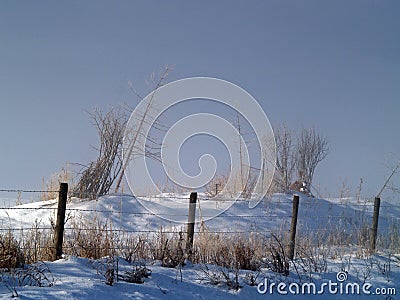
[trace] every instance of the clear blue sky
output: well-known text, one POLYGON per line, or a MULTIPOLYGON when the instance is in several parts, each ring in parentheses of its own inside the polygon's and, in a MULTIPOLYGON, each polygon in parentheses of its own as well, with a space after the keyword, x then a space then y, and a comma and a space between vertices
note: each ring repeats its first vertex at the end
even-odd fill
POLYGON ((139 90, 147 91, 145 81, 150 73, 168 64, 174 67, 170 80, 194 76, 207 76, 221 78, 239 85, 251 93, 261 104, 273 124, 285 122, 293 129, 313 126, 329 140, 331 152, 316 172, 315 184, 324 192, 336 193, 345 179, 353 190, 361 177, 364 181, 367 193, 376 193, 388 172, 382 164, 394 153, 399 158, 400 148, 400 5, 398 1, 319 1, 1 1, 0 6, 0 188, 40 188, 42 177, 47 178, 62 167, 66 161, 85 163, 96 156, 88 145, 97 143, 95 130, 91 125, 85 111, 98 107, 105 109, 123 102, 135 103, 136 99, 128 91, 128 81, 133 81, 139 90))

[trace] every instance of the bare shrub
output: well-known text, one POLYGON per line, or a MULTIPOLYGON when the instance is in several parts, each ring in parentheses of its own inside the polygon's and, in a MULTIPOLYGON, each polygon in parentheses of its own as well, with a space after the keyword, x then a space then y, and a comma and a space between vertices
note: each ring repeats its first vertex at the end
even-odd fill
POLYGON ((151 274, 151 270, 146 267, 140 266, 142 267, 136 266, 135 266, 131 272, 129 271, 124 272, 124 274, 118 277, 121 280, 131 283, 142 284, 144 283, 144 279, 149 277, 151 274))
POLYGON ((285 249, 285 239, 282 235, 278 236, 277 234, 272 233, 270 238, 267 242, 267 250, 268 252, 265 259, 268 267, 272 271, 286 276, 289 275, 289 260, 287 256, 287 253, 285 249))
POLYGON ((260 267, 260 261, 257 259, 255 259, 256 253, 256 249, 249 244, 242 241, 238 242, 234 245, 234 254, 236 266, 235 267, 239 269, 250 270, 255 271, 259 269, 260 267))
POLYGON ((312 182, 315 170, 318 164, 326 157, 329 152, 328 143, 326 139, 321 135, 316 132, 314 128, 307 129, 303 128, 297 140, 296 151, 296 166, 299 178, 299 180, 306 183, 308 187, 311 187, 312 182))
POLYGON ((207 283, 214 285, 226 285, 230 290, 238 291, 242 286, 239 281, 239 269, 233 269, 220 266, 210 266, 206 264, 202 264, 200 268, 201 273, 199 275, 199 281, 207 283))
POLYGON ((134 263, 152 259, 152 248, 150 239, 148 235, 139 235, 135 236, 122 234, 120 245, 121 249, 120 254, 126 261, 130 263, 134 263))
POLYGON ((127 117, 125 113, 120 109, 112 109, 105 113, 99 110, 95 110, 90 116, 98 132, 100 143, 98 150, 98 157, 96 161, 90 163, 83 172, 73 192, 73 195, 80 198, 95 198, 108 193, 114 181, 120 172, 122 167, 122 155, 121 150, 123 138, 127 117))
POLYGON ((112 286, 118 277, 118 257, 114 256, 108 256, 99 259, 93 260, 90 261, 90 265, 94 268, 96 269, 97 273, 100 277, 104 281, 106 285, 108 285, 112 286))
POLYGON ((17 290, 18 285, 19 286, 50 287, 54 285, 55 279, 47 264, 42 261, 39 261, 34 264, 30 265, 24 265, 19 268, 15 269, 1 269, 0 277, 0 281, 11 293, 11 298, 19 297, 17 290))
POLYGON ((400 251, 400 224, 396 223, 392 223, 389 227, 388 240, 388 248, 396 251, 400 251))
POLYGON ((15 275, 12 271, 10 272, 6 272, 8 271, 4 269, 0 269, 0 281, 11 294, 10 298, 15 298, 19 297, 19 295, 17 289, 17 281, 15 277, 13 276, 15 275))
POLYGON ((27 265, 26 268, 20 269, 16 272, 16 278, 17 276, 19 286, 24 286, 29 285, 27 286, 46 287, 50 287, 54 285, 54 278, 50 270, 44 261, 40 261, 31 265, 27 265))
POLYGON ((303 274, 307 275, 310 280, 314 272, 319 273, 323 273, 327 271, 327 261, 329 252, 326 248, 322 247, 319 248, 309 243, 309 239, 305 239, 306 242, 301 244, 297 246, 297 254, 295 262, 297 271, 299 275, 305 273, 303 274))
POLYGON ((185 259, 185 255, 183 247, 183 236, 182 232, 172 233, 166 233, 161 226, 159 231, 156 235, 151 247, 152 255, 155 260, 161 261, 163 267, 174 268, 178 266, 182 266, 185 259))
POLYGON ((35 222, 29 230, 21 232, 21 242, 25 258, 25 261, 27 264, 34 263, 41 261, 51 260, 53 256, 52 249, 54 246, 53 237, 54 229, 49 229, 43 228, 41 222, 35 220, 35 222))
POLYGON ((194 246, 194 261, 204 264, 214 264, 222 266, 230 266, 232 263, 232 258, 230 255, 230 251, 229 246, 232 239, 227 235, 205 232, 201 232, 198 237, 195 241, 194 246))
POLYGON ((0 268, 2 269, 6 268, 7 269, 12 269, 20 267, 24 264, 25 258, 19 242, 15 239, 10 230, 4 234, 0 234, 0 268))

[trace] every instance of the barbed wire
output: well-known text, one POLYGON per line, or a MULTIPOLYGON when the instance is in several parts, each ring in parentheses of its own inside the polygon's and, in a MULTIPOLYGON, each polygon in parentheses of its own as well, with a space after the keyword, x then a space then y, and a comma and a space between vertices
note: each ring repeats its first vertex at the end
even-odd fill
MULTIPOLYGON (((178 217, 187 217, 187 213, 159 213, 117 210, 113 209, 70 208, 65 209, 71 212, 89 212, 137 216, 178 217)), ((269 214, 261 215, 249 215, 245 214, 237 215, 229 215, 224 213, 214 216, 202 215, 196 218, 201 220, 209 218, 228 219, 232 218, 237 219, 287 219, 292 218, 292 214, 284 215, 269 214)), ((347 220, 356 210, 349 212, 345 212, 339 215, 318 215, 310 213, 307 211, 300 212, 300 222, 305 219, 327 219, 347 220)), ((352 207, 373 207, 374 203, 337 203, 325 202, 321 203, 320 198, 313 201, 308 200, 300 202, 300 206, 315 205, 329 206, 336 205, 352 207)), ((56 202, 37 207, 21 207, 17 206, 11 207, 0 207, 0 211, 17 210, 25 210, 29 211, 44 210, 54 211, 58 209, 56 202)), ((203 202, 250 202, 250 199, 238 199, 212 198, 201 196, 198 199, 199 203, 203 202)), ((189 197, 169 195, 164 196, 136 196, 126 194, 122 195, 111 195, 115 196, 154 199, 180 199, 189 200, 189 197)), ((147 229, 138 229, 134 230, 126 229, 101 229, 110 232, 139 233, 158 233, 161 231, 147 229)), ((35 226, 22 228, 0 228, 0 232, 9 231, 42 230, 55 230, 50 227, 36 227, 35 226)), ((35 193, 54 193, 60 191, 29 190, 16 189, 0 189, 0 192, 35 193)), ((232 230, 222 230, 218 231, 211 231, 211 233, 228 233, 232 234, 258 232, 255 230, 244 230, 240 231, 232 230)), ((293 201, 288 200, 280 201, 270 201, 264 197, 265 202, 270 205, 293 204, 293 201)), ((76 230, 87 231, 95 231, 99 228, 71 228, 65 228, 66 231, 76 230)), ((400 207, 400 204, 394 204, 393 203, 380 205, 381 208, 389 208, 400 207)), ((162 231, 164 233, 175 233, 178 231, 162 231)), ((262 230, 262 232, 271 232, 271 230, 262 230)), ((197 235, 201 232, 195 232, 197 235)), ((324 229, 316 229, 317 231, 324 229)))
MULTIPOLYGON (((128 243, 133 238, 157 239, 161 234, 166 234, 168 239, 182 234, 187 235, 186 228, 187 223, 167 227, 167 229, 156 229, 151 226, 145 226, 130 228, 113 227, 113 220, 97 223, 71 223, 71 217, 75 214, 69 214, 64 229, 65 240, 62 248, 78 254, 81 249, 88 250, 75 241, 78 235, 87 236, 101 234, 105 234, 113 239, 112 246, 101 247, 96 244, 88 249, 120 251, 132 250, 132 245, 128 243)), ((266 213, 261 215, 247 214, 228 214, 224 212, 216 216, 200 215, 196 216, 196 224, 194 235, 198 238, 205 234, 220 235, 235 239, 241 235, 261 235, 267 238, 277 232, 289 232, 287 220, 292 218, 291 209, 288 215, 270 214, 266 213), (229 221, 231 226, 225 226, 221 228, 213 229, 211 222, 225 219, 235 219, 235 221, 229 221), (266 220, 261 229, 256 220, 266 220), (243 221, 244 226, 237 224, 242 220, 252 220, 247 222, 243 221), (214 218, 203 223, 202 219, 214 218), (276 226, 269 226, 273 221, 276 226)), ((298 223, 298 234, 306 234, 326 236, 324 234, 341 234, 349 230, 357 230, 359 225, 354 222, 354 213, 362 211, 356 207, 370 208, 374 207, 374 203, 341 203, 329 202, 323 199, 307 199, 299 202, 300 207, 298 223), (306 206, 330 210, 330 207, 336 205, 350 210, 338 215, 336 210, 330 215, 317 214, 316 211, 310 210, 306 206), (310 220, 326 220, 324 228, 303 228, 310 220), (306 208, 301 209, 302 205, 306 208)), ((27 251, 37 251, 41 249, 53 250, 51 238, 56 231, 52 222, 46 226, 45 222, 36 222, 29 227, 24 227, 23 224, 6 228, 7 222, 3 221, 0 227, 0 235, 14 235, 18 237, 28 239, 33 235, 38 235, 42 234, 49 237, 50 244, 37 245, 33 246, 28 242, 19 244, 20 249, 27 251)), ((124 215, 142 217, 146 216, 155 217, 188 217, 188 213, 160 213, 119 210, 107 205, 110 209, 83 208, 71 207, 66 208, 67 212, 98 213, 114 215, 124 215)), ((56 201, 36 207, 0 207, 0 211, 17 210, 36 211, 43 210, 54 211, 58 209, 56 201)), ((201 196, 197 198, 200 206, 207 202, 221 203, 226 202, 250 202, 255 200, 244 199, 209 198, 201 196)), ((171 195, 157 196, 110 195, 125 197, 142 198, 150 200, 157 199, 176 199, 189 201, 189 196, 177 196, 171 195)), ((263 198, 264 204, 273 206, 286 205, 291 206, 294 202, 286 198, 281 200, 263 198)), ((0 192, 29 193, 58 193, 58 191, 26 190, 18 189, 0 189, 0 192)), ((400 204, 384 203, 380 208, 389 208, 400 207, 400 204)), ((380 230, 385 230, 381 225, 380 230)), ((316 226, 322 226, 318 222, 316 226)), ((364 216, 359 217, 364 220, 364 216)), ((385 228, 391 225, 387 224, 385 228)))
MULTIPOLYGON (((110 228, 92 228, 70 227, 65 227, 64 230, 66 237, 72 237, 80 232, 98 232, 107 233, 130 234, 151 234, 155 235, 162 234, 177 234, 181 232, 186 234, 186 231, 177 228, 175 229, 164 230, 156 229, 132 229, 110 228)), ((200 225, 200 229, 195 229, 194 234, 198 235, 205 234, 266 234, 276 232, 276 230, 283 230, 284 232, 288 231, 288 228, 284 229, 280 229, 276 228, 272 229, 265 229, 257 228, 237 230, 211 230, 209 229, 203 230, 200 225)), ((6 228, 0 227, 0 232, 20 232, 24 235, 24 232, 49 231, 53 232, 55 229, 50 226, 46 227, 22 227, 6 228)), ((321 232, 343 232, 349 229, 346 227, 331 227, 335 224, 331 224, 327 227, 323 228, 303 228, 301 224, 299 224, 299 233, 314 232, 314 233, 321 232)), ((355 224, 347 224, 351 226, 355 224)))
POLYGON ((39 230, 55 230, 51 227, 30 227, 8 228, 4 228, 0 227, 0 231, 4 232, 5 231, 22 231, 39 230))
MULTIPOLYGON (((64 231, 71 231, 76 230, 77 232, 84 231, 99 231, 113 233, 144 233, 157 235, 158 234, 178 234, 181 232, 186 235, 186 231, 176 230, 165 230, 161 231, 157 230, 150 230, 141 229, 137 230, 115 229, 102 229, 102 230, 90 228, 65 228, 64 231)), ((253 230, 209 230, 201 231, 195 230, 194 235, 211 234, 242 234, 246 233, 255 234, 264 234, 273 233, 277 230, 267 229, 255 229, 253 230)), ((317 228, 313 229, 301 228, 299 234, 310 232, 333 232, 331 233, 340 232, 344 232, 348 231, 348 228, 341 228, 335 227, 333 228, 317 228)), ((0 228, 0 232, 9 231, 9 232, 20 231, 41 230, 53 231, 54 229, 50 227, 29 228, 25 227, 26 228, 13 228, 9 229, 5 228, 0 228)), ((66 233, 66 236, 71 237, 72 234, 66 233)), ((289 229, 283 230, 283 232, 289 231, 289 229)))
POLYGON ((56 210, 59 208, 55 207, 43 207, 45 206, 39 207, 21 207, 15 206, 17 207, 0 207, 0 211, 3 210, 56 210))
POLYGON ((57 193, 60 191, 58 190, 32 190, 14 189, 0 189, 0 192, 4 192, 19 193, 57 193))
MULTIPOLYGON (((103 209, 77 208, 66 208, 66 211, 79 212, 90 212, 112 214, 136 215, 139 216, 162 216, 179 217, 183 217, 187 216, 187 213, 183 213, 179 214, 175 213, 158 213, 146 212, 128 211, 124 211, 112 209, 107 210, 103 209)), ((271 215, 267 213, 264 215, 227 215, 223 213, 217 216, 200 215, 203 218, 209 218, 213 217, 220 218, 289 218, 293 216, 289 215, 271 215)), ((17 210, 57 210, 58 206, 50 207, 52 205, 56 205, 56 203, 52 204, 48 204, 44 206, 36 207, 21 207, 17 206, 11 207, 0 207, 0 211, 17 210)), ((326 216, 314 215, 307 216, 305 217, 326 218, 346 218, 350 214, 351 214, 357 211, 345 212, 344 211, 343 215, 324 215, 326 216)), ((387 208, 400 207, 400 205, 381 205, 380 208, 387 208)), ((305 214, 309 213, 309 211, 304 211, 305 214)))
MULTIPOLYGON (((186 234, 186 232, 181 230, 166 230, 144 229, 130 229, 100 228, 82 228, 66 227, 63 231, 74 231, 79 232, 84 231, 82 232, 89 231, 98 231, 112 233, 135 233, 168 234, 177 234, 181 232, 186 234)), ((262 234, 266 233, 273 232, 273 230, 264 230, 258 229, 260 230, 208 230, 204 231, 200 230, 195 230, 194 234, 220 234, 225 233, 229 234, 238 233, 258 233, 262 234)), ((21 232, 34 230, 43 231, 45 230, 52 231, 55 229, 51 227, 21 227, 19 228, 0 228, 0 232, 14 232, 21 231, 21 232)), ((67 237, 70 234, 66 233, 67 237)))
MULTIPOLYGON (((159 217, 163 216, 176 217, 187 217, 188 215, 187 213, 177 214, 160 213, 142 212, 125 211, 111 210, 85 209, 77 208, 67 208, 66 211, 85 212, 92 212, 110 214, 119 214, 143 216, 154 216, 159 217)), ((291 218, 291 215, 267 215, 269 214, 263 215, 224 215, 223 213, 217 216, 211 215, 201 215, 201 218, 210 218, 214 217, 219 218, 291 218)), ((3 210, 56 210, 59 208, 55 207, 12 207, 8 208, 4 207, 0 207, 0 211, 3 210)))
MULTIPOLYGON (((186 234, 185 230, 167 230, 145 229, 126 229, 104 228, 83 228, 65 227, 64 230, 67 237, 73 237, 75 232, 87 232, 98 231, 110 233, 134 234, 138 233, 155 234, 153 235, 164 234, 177 234, 181 233, 186 234)), ((259 229, 237 230, 211 230, 208 229, 204 230, 195 230, 194 233, 195 235, 208 234, 252 234, 266 234, 276 232, 277 229, 259 229)), ((40 231, 54 231, 54 228, 50 227, 22 227, 18 228, 0 228, 0 232, 9 232, 40 231)), ((304 228, 300 227, 299 230, 300 230, 299 234, 303 233, 312 232, 343 232, 348 231, 348 228, 335 227, 323 228, 304 228)), ((288 231, 288 227, 287 230, 281 229, 285 232, 288 231)))

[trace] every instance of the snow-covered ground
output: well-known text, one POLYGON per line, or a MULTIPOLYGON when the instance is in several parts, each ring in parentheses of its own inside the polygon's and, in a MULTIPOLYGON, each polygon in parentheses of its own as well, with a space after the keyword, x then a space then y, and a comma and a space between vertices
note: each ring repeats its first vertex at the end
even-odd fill
MULTIPOLYGON (((265 269, 260 272, 240 271, 239 277, 240 289, 236 291, 230 290, 223 279, 219 285, 211 285, 209 276, 219 276, 228 271, 215 266, 206 266, 210 269, 205 271, 205 266, 188 264, 182 268, 182 278, 179 269, 162 268, 159 262, 147 262, 146 267, 151 270, 151 275, 144 279, 144 284, 136 284, 120 281, 111 286, 105 284, 105 278, 99 270, 101 262, 67 256, 55 262, 46 262, 51 280, 52 286, 38 287, 16 285, 8 273, 3 273, 3 283, 0 283, 0 297, 9 298, 13 293, 14 287, 21 299, 217 299, 285 299, 291 296, 301 299, 398 299, 400 291, 400 248, 395 251, 388 251, 381 249, 375 256, 369 256, 361 251, 353 251, 352 245, 348 245, 348 249, 335 257, 324 257, 321 263, 326 264, 326 270, 306 273, 291 266, 289 276, 282 276, 265 269), (345 295, 347 283, 360 287, 360 295, 345 295), (339 272, 348 279, 341 283, 337 277, 339 272), (378 292, 393 293, 395 287, 397 295, 377 295, 378 292), (307 290, 315 288, 316 295, 308 295, 307 290), (298 286, 300 295, 292 295, 298 286)), ((105 220, 113 223, 113 228, 136 232, 155 232, 161 227, 175 229, 185 226, 168 221, 169 216, 179 217, 183 223, 187 218, 187 209, 173 199, 169 200, 159 198, 147 199, 158 213, 153 214, 143 207, 136 198, 126 195, 113 195, 90 201, 72 200, 68 205, 68 218, 66 229, 72 217, 105 220)), ((219 216, 205 222, 208 231, 244 233, 256 232, 268 235, 272 230, 287 230, 290 224, 292 211, 292 195, 277 194, 263 201, 256 207, 250 210, 246 201, 236 201, 228 210, 221 212, 224 203, 209 200, 203 195, 199 195, 200 205, 195 212, 198 218, 222 212, 219 216)), ((353 228, 358 228, 371 223, 373 203, 350 198, 342 199, 313 199, 302 196, 300 200, 298 226, 299 234, 313 234, 316 230, 333 229, 344 235, 353 228)), ((0 210, 0 228, 30 228, 35 221, 44 226, 50 226, 50 220, 55 218, 57 204, 55 200, 50 200, 25 204, 0 210)), ((385 237, 389 229, 400 225, 400 206, 382 202, 379 223, 379 234, 385 237)), ((119 258, 119 274, 132 270, 133 266, 119 258)), ((173 195, 181 201, 187 201, 189 195, 173 195)), ((199 221, 195 229, 199 229, 199 221)))
MULTIPOLYGON (((5 278, 6 283, 0 284, 0 298, 7 299, 18 294, 21 299, 126 299, 268 299, 284 299, 292 297, 296 299, 398 299, 400 277, 399 268, 399 257, 388 258, 377 255, 367 259, 359 259, 344 257, 340 260, 329 261, 329 270, 322 274, 312 274, 313 279, 300 283, 294 271, 287 276, 279 276, 271 272, 263 271, 257 275, 256 283, 263 283, 259 286, 250 286, 249 271, 242 271, 239 283, 241 287, 238 291, 230 290, 226 284, 214 285, 210 284, 200 265, 187 265, 182 270, 182 282, 179 270, 175 269, 164 268, 157 264, 146 266, 152 272, 149 277, 144 279, 144 284, 128 283, 120 280, 111 286, 105 284, 105 278, 99 272, 98 263, 87 259, 72 257, 68 256, 58 261, 46 263, 49 272, 45 273, 50 281, 42 280, 44 287, 15 285, 10 278, 5 278), (347 279, 341 286, 336 274, 342 270, 347 271, 347 279), (353 288, 360 291, 359 295, 352 294, 353 288), (270 286, 274 283, 275 287, 271 294, 270 286), (280 292, 275 288, 281 283, 281 288, 280 292), (392 270, 387 270, 389 263, 392 270), (381 292, 387 295, 376 295, 381 292), (315 286, 315 294, 312 293, 315 286)), ((119 272, 132 271, 133 267, 121 259, 119 263, 119 272)))

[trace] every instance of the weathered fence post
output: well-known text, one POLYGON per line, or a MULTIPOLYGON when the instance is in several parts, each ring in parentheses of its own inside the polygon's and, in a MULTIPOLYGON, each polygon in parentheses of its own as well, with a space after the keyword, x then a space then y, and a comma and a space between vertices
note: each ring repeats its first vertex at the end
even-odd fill
POLYGON ((190 261, 192 254, 194 236, 195 216, 196 207, 197 199, 197 192, 192 192, 190 195, 189 207, 188 218, 187 231, 186 252, 190 261))
POLYGON ((296 233, 297 223, 298 213, 299 201, 299 197, 298 195, 294 195, 293 197, 292 216, 290 231, 290 241, 288 255, 289 260, 293 260, 295 251, 295 243, 296 233))
POLYGON ((66 208, 68 189, 68 184, 66 183, 60 183, 59 197, 58 201, 57 218, 55 230, 54 245, 53 260, 56 260, 62 257, 62 253, 63 236, 64 230, 65 214, 66 208))
POLYGON ((375 252, 376 242, 378 227, 379 212, 380 206, 380 198, 378 197, 375 198, 374 206, 374 210, 373 215, 371 232, 370 237, 370 252, 373 253, 375 252))

